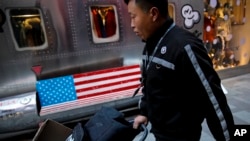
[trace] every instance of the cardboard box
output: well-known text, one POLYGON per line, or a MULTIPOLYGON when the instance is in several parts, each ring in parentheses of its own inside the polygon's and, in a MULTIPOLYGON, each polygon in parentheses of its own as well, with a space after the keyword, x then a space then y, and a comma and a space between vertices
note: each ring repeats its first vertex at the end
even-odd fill
POLYGON ((65 141, 72 132, 72 129, 69 128, 65 126, 64 125, 52 120, 48 119, 47 119, 40 128, 39 128, 32 141, 65 141))

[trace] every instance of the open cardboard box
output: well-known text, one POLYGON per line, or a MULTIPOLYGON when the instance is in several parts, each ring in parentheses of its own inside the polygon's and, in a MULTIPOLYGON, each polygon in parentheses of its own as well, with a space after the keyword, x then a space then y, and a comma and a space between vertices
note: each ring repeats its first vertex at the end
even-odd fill
POLYGON ((50 119, 47 119, 38 130, 34 137, 32 141, 65 141, 72 132, 72 129, 69 128, 65 126, 64 125, 50 119))

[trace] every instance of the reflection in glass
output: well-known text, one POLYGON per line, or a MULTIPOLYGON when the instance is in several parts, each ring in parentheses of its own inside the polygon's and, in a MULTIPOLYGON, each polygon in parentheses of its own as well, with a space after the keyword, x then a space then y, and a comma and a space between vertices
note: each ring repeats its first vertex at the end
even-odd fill
POLYGON ((213 63, 215 69, 219 70, 233 67, 238 66, 240 60, 236 60, 235 55, 234 48, 230 46, 230 42, 234 37, 233 38, 232 28, 232 23, 234 23, 235 15, 237 18, 234 8, 235 10, 235 6, 233 3, 237 1, 239 4, 244 0, 209 0, 205 0, 204 3, 205 6, 204 13, 203 37, 204 43, 208 51, 208 53, 213 63))
POLYGON ((233 11, 232 16, 233 14, 232 23, 233 24, 235 25, 240 24, 244 24, 246 21, 246 0, 234 0, 233 3, 232 7, 233 11))
POLYGON ((3 32, 2 25, 5 23, 6 17, 4 14, 4 13, 0 8, 0 33, 3 32))
POLYGON ((174 4, 170 3, 169 2, 168 7, 169 16, 175 21, 175 9, 174 4))
POLYGON ((119 37, 118 32, 118 25, 116 13, 116 10, 114 6, 91 6, 90 9, 90 14, 91 19, 92 29, 93 38, 95 43, 99 43, 110 42, 118 40, 119 37))
POLYGON ((41 22, 41 17, 39 11, 36 9, 11 9, 9 12, 11 27, 13 31, 13 35, 19 48, 19 49, 26 48, 31 48, 38 47, 42 45, 46 42, 45 39, 44 31, 41 22))

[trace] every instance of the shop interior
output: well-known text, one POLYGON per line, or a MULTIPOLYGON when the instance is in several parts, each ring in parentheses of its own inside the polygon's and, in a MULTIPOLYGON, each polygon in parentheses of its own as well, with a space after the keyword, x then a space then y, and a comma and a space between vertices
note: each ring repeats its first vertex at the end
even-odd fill
POLYGON ((213 64, 215 69, 218 70, 236 67, 240 64, 240 60, 235 57, 235 53, 238 48, 230 46, 230 41, 234 38, 234 34, 232 28, 232 26, 242 25, 245 24, 246 4, 246 0, 204 0, 204 17, 203 40, 213 64))

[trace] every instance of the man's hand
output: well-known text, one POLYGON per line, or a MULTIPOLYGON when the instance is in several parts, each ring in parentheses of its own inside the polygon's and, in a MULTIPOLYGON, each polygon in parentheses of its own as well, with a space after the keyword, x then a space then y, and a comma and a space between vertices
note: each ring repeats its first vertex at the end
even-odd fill
POLYGON ((141 124, 145 124, 145 126, 148 122, 148 120, 146 116, 138 115, 139 116, 135 117, 134 121, 133 126, 134 129, 138 129, 138 128, 141 124))

